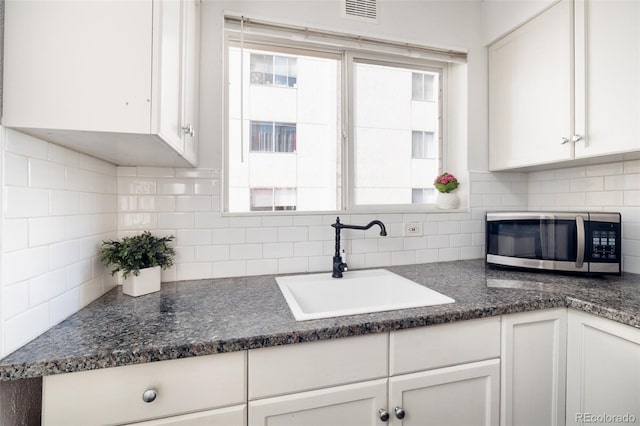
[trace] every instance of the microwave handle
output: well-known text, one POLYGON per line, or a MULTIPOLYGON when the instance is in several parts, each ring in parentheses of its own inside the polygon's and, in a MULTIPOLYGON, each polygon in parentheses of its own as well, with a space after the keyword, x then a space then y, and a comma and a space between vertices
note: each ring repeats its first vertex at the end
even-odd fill
POLYGON ((577 243, 577 253, 576 260, 575 264, 576 268, 582 268, 583 266, 585 251, 585 233, 584 220, 582 216, 577 216, 576 219, 577 243))

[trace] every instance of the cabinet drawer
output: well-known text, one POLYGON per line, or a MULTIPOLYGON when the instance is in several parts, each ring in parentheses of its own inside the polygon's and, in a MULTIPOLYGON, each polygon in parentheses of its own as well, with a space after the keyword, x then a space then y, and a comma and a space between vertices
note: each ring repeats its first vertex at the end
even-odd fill
POLYGON ((47 426, 64 426, 126 423, 231 405, 245 403, 245 351, 119 367, 43 377, 43 424, 47 426), (149 389, 155 390, 157 397, 151 402, 144 402, 142 395, 149 389))
POLYGON ((494 358, 498 358, 500 354, 500 316, 457 322, 449 324, 438 325, 391 332, 390 337, 390 374, 394 375, 494 358))
POLYGON ((246 426, 246 420, 247 414, 246 405, 235 406, 195 413, 148 421, 132 424, 128 426, 221 426, 246 426))
POLYGON ((388 332, 370 335, 258 349, 249 351, 248 358, 249 384, 249 400, 290 393, 385 377, 387 376, 388 332))

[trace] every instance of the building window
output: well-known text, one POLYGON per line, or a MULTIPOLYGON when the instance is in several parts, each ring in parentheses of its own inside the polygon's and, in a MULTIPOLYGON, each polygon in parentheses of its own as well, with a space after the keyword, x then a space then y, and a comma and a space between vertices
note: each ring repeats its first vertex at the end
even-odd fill
POLYGON ((250 197, 250 211, 291 211, 296 210, 296 202, 297 194, 296 188, 251 188, 250 197))
POLYGON ((411 204, 430 204, 435 203, 435 192, 434 188, 412 188, 411 199, 411 204))
POLYGON ((437 158, 436 146, 434 144, 434 132, 416 131, 412 131, 412 159, 433 159, 437 158))
POLYGON ((435 78, 434 74, 428 73, 412 73, 412 99, 420 101, 435 102, 435 95, 436 91, 434 89, 435 78))
POLYGON ((251 142, 251 152, 296 152, 296 124, 286 123, 267 122, 257 121, 251 121, 251 132, 250 136, 251 142))
POLYGON ((281 87, 297 87, 297 61, 295 57, 290 57, 253 53, 250 57, 250 67, 251 83, 261 85, 269 85, 281 87))

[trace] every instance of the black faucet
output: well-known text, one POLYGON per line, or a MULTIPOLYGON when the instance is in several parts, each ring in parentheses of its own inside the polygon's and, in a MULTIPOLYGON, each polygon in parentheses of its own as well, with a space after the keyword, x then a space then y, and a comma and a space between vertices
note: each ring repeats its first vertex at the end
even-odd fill
POLYGON ((335 227, 335 253, 333 259, 333 269, 332 278, 342 278, 343 272, 347 270, 348 265, 344 263, 340 253, 340 229, 348 229, 367 230, 376 224, 381 228, 380 236, 386 236, 387 234, 385 226, 380 220, 374 220, 365 226, 342 224, 338 216, 335 223, 330 226, 335 227))

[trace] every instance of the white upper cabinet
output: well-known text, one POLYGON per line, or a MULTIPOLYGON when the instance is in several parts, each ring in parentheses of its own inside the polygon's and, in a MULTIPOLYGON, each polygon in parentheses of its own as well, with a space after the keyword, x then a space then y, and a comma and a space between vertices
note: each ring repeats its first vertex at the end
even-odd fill
POLYGON ((489 112, 490 170, 500 170, 528 167, 640 150, 640 3, 619 1, 562 0, 494 43, 489 48, 489 112))
POLYGON ((193 0, 77 1, 29 1, 7 0, 5 6, 4 96, 2 124, 54 143, 101 158, 119 165, 149 165, 190 166, 196 163, 195 141, 198 80, 199 19, 198 2, 193 0))
POLYGON ((575 27, 576 31, 575 54, 576 85, 575 94, 575 134, 583 138, 575 143, 575 158, 591 157, 608 154, 640 150, 640 1, 621 1, 575 0, 575 27))

